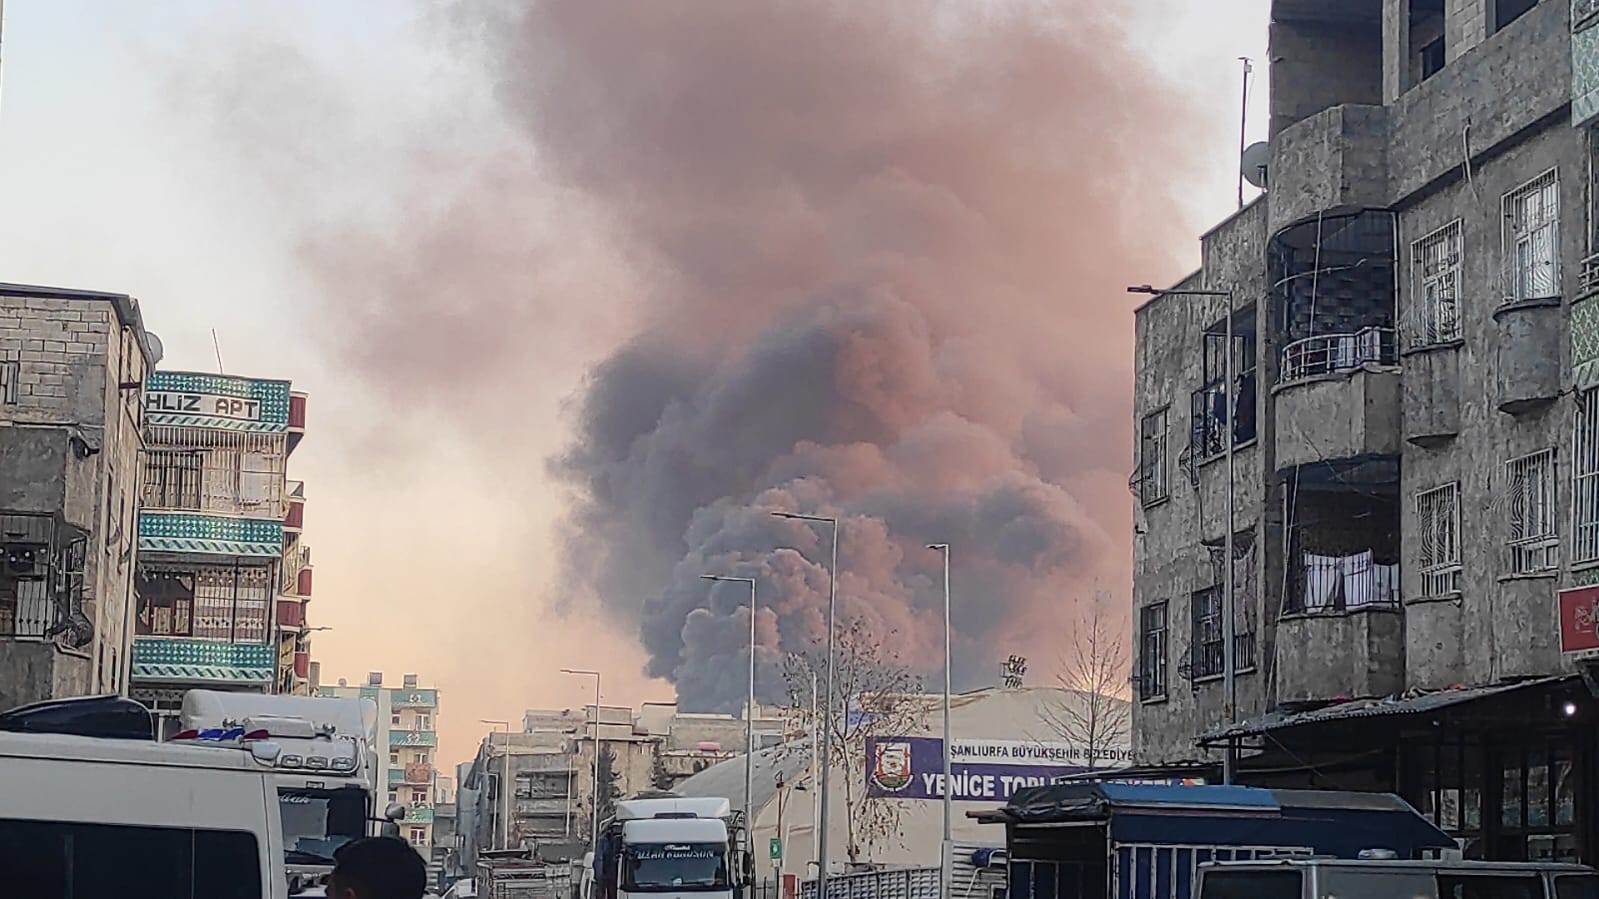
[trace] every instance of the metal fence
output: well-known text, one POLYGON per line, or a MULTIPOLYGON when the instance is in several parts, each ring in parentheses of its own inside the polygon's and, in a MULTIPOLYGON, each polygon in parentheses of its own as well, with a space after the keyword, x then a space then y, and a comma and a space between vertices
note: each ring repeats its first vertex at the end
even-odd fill
MULTIPOLYGON (((936 867, 916 867, 861 872, 828 877, 827 899, 940 899, 940 869, 936 867)), ((800 899, 816 899, 816 883, 813 879, 802 884, 800 888, 800 899)))

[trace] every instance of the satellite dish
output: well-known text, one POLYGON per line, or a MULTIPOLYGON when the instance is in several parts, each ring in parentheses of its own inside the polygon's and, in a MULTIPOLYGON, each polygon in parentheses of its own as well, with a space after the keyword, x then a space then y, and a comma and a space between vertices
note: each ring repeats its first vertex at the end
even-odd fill
POLYGON ((159 363, 164 356, 164 345, 156 333, 147 331, 146 335, 151 354, 150 364, 152 367, 159 363))
POLYGON ((1257 142, 1246 149, 1243 153, 1241 159, 1241 170, 1244 178, 1252 185, 1264 191, 1267 187, 1267 176, 1270 157, 1270 148, 1268 142, 1257 142))

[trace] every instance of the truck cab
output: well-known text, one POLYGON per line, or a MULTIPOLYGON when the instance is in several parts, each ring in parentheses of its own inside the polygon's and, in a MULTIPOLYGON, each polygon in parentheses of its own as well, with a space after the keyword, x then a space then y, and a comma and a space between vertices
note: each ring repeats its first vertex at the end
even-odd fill
POLYGON ((295 895, 310 898, 320 894, 321 885, 333 865, 333 853, 346 842, 396 826, 389 821, 405 812, 398 804, 385 809, 382 819, 376 816, 376 706, 369 700, 248 694, 195 690, 185 694, 179 733, 173 742, 199 743, 236 741, 247 734, 270 740, 282 749, 272 764, 282 823, 285 859, 295 895))
POLYGON ((731 899, 748 885, 750 861, 742 826, 725 798, 692 798, 675 796, 628 800, 617 803, 615 816, 603 829, 593 872, 593 883, 600 888, 596 899, 731 899))

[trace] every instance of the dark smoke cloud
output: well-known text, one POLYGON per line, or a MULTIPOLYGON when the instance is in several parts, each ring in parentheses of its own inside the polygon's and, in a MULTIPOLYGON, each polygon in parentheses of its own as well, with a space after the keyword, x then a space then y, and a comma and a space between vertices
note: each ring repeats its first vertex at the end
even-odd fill
POLYGON ((1075 598, 1126 578, 1129 341, 1120 284, 1171 271, 1167 251, 1181 240, 1173 206, 1139 179, 1182 169, 1177 135, 1193 132, 1179 103, 1135 68, 1139 52, 1116 28, 1117 6, 1085 1, 1047 5, 789 1, 640 3, 588 2, 531 4, 486 27, 504 108, 528 130, 555 176, 621 220, 632 260, 652 274, 639 335, 597 365, 581 391, 572 446, 551 468, 575 489, 570 574, 617 614, 639 618, 650 674, 672 679, 686 706, 728 709, 740 703, 739 671, 750 620, 743 586, 704 583, 702 573, 757 574, 762 590, 757 630, 764 666, 825 636, 826 546, 811 529, 769 517, 774 507, 843 517, 839 589, 846 617, 861 617, 918 667, 939 657, 935 541, 955 545, 959 646, 968 679, 1013 648, 1042 647, 1061 637, 1075 598))
POLYGON ((464 1, 447 4, 434 30, 493 84, 494 129, 448 110, 414 130, 415 148, 390 153, 395 137, 351 130, 361 103, 320 102, 297 128, 233 113, 301 90, 302 69, 263 64, 236 73, 212 101, 248 157, 294 133, 311 144, 279 150, 256 167, 292 197, 307 165, 358 180, 375 142, 388 165, 411 173, 382 229, 332 213, 309 225, 302 257, 322 299, 318 335, 356 379, 400 415, 453 424, 503 477, 508 520, 529 475, 514 468, 541 422, 518 420, 531 395, 569 389, 574 366, 589 370, 569 405, 571 440, 547 468, 572 494, 560 594, 569 609, 599 608, 638 627, 649 673, 672 679, 685 706, 724 710, 738 705, 750 613, 740 584, 707 589, 701 573, 758 574, 761 681, 776 695, 778 653, 805 649, 824 636, 827 542, 819 531, 771 518, 769 508, 841 517, 839 591, 844 616, 862 618, 908 662, 932 672, 939 657, 939 559, 925 543, 953 544, 958 683, 991 682, 998 661, 1012 651, 1054 658, 1075 604, 1099 583, 1122 590, 1128 577, 1131 321, 1123 284, 1171 278, 1193 230, 1167 191, 1191 176, 1198 147, 1213 135, 1173 85, 1158 83, 1143 62, 1147 51, 1118 27, 1134 0, 657 0, 464 1), (488 153, 461 134, 504 139, 488 153))

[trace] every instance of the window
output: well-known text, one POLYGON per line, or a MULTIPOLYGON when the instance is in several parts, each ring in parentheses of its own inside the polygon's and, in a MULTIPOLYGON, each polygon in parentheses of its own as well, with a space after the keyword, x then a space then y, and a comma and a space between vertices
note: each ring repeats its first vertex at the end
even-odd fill
POLYGON ((425 828, 419 827, 412 827, 410 830, 410 842, 415 845, 425 845, 427 838, 427 832, 425 828))
POLYGON ((236 642, 266 642, 272 598, 269 567, 240 565, 234 567, 212 566, 188 569, 141 567, 137 575, 139 607, 137 630, 140 635, 181 636, 236 642))
POLYGON ((144 500, 146 507, 236 514, 268 512, 275 518, 284 496, 284 467, 287 447, 283 435, 217 431, 201 432, 201 437, 186 429, 162 426, 150 428, 149 444, 161 448, 149 450, 145 461, 144 500))
POLYGON ((1421 596, 1426 597, 1440 597, 1460 593, 1461 567, 1459 536, 1459 483, 1455 482, 1417 494, 1417 522, 1421 537, 1421 596))
POLYGON ((400 762, 400 754, 397 752, 391 752, 389 758, 390 765, 398 765, 400 762))
POLYGON ((186 899, 259 899, 266 893, 260 880, 261 860, 259 844, 251 833, 166 827, 0 819, 0 882, 5 882, 7 895, 59 897, 159 896, 186 899))
POLYGON ((1438 72, 1444 67, 1446 59, 1444 37, 1439 37, 1422 47, 1419 54, 1419 60, 1422 80, 1429 78, 1438 72))
POLYGON ((1496 32, 1506 27, 1529 11, 1537 5, 1538 0, 1491 0, 1490 8, 1491 12, 1492 31, 1496 32))
POLYGON ((418 763, 427 764, 430 760, 430 754, 424 750, 416 752, 416 760, 418 763))
POLYGON ((415 730, 430 730, 431 720, 430 715, 418 713, 415 718, 415 730))
POLYGON ((391 716, 391 726, 400 726, 402 722, 401 716, 397 713, 396 713, 391 716))
POLYGON ((1256 436, 1256 352, 1253 305, 1234 314, 1233 367, 1234 380, 1233 403, 1237 415, 1230 417, 1227 407, 1227 361, 1225 321, 1211 326, 1202 336, 1202 387, 1191 396, 1191 452, 1195 459, 1208 459, 1224 453, 1227 421, 1234 417, 1233 439, 1235 445, 1251 442, 1256 436))
POLYGON ((0 404, 14 404, 18 402, 18 395, 20 376, 20 363, 16 361, 0 362, 0 404))
POLYGON ((398 802, 398 794, 397 790, 393 790, 391 789, 388 793, 388 799, 390 803, 398 802))
POLYGON ((1461 226, 1458 220, 1412 244, 1414 322, 1407 337, 1417 346, 1433 345, 1459 339, 1461 335, 1459 296, 1461 252, 1461 226))
POLYGON ((1191 606, 1192 617, 1191 664, 1191 678, 1195 680, 1222 675, 1224 671, 1224 651, 1222 607, 1222 593, 1220 587, 1211 587, 1193 594, 1191 606))
POLYGON ((1599 560, 1599 389, 1589 389, 1578 394, 1576 418, 1573 430, 1573 513, 1572 560, 1575 564, 1599 560))
POLYGON ((1167 690, 1167 603, 1160 602, 1145 606, 1140 611, 1139 668, 1139 697, 1145 701, 1165 698, 1167 690))
POLYGON ((1520 574, 1551 571, 1558 567, 1558 539, 1555 522, 1555 477, 1554 450, 1548 449, 1512 460, 1506 464, 1506 500, 1508 504, 1509 525, 1510 572, 1520 574))
POLYGON ((204 457, 200 451, 186 450, 153 449, 148 451, 145 468, 144 503, 152 508, 173 509, 201 509, 201 503, 204 457))
POLYGON ((1579 875, 1560 876, 1555 879, 1555 899, 1599 899, 1599 877, 1591 874, 1577 874, 1579 875))
POLYGON ((1506 303, 1558 297, 1560 292, 1558 262, 1558 182, 1556 172, 1551 170, 1504 197, 1503 208, 1505 223, 1504 244, 1506 275, 1504 298, 1506 303))
POLYGON ((428 798, 428 792, 426 788, 418 787, 412 787, 410 798, 413 806, 418 805, 425 805, 428 798))
POLYGON ((1141 425, 1139 466, 1139 491, 1141 502, 1147 507, 1166 499, 1168 495, 1168 486, 1166 466, 1167 430, 1167 410, 1163 408, 1143 418, 1141 425))
POLYGON ((1406 74, 1409 87, 1418 84, 1440 71, 1446 63, 1445 42, 1445 0, 1409 0, 1408 32, 1409 50, 1409 70, 1406 74))

